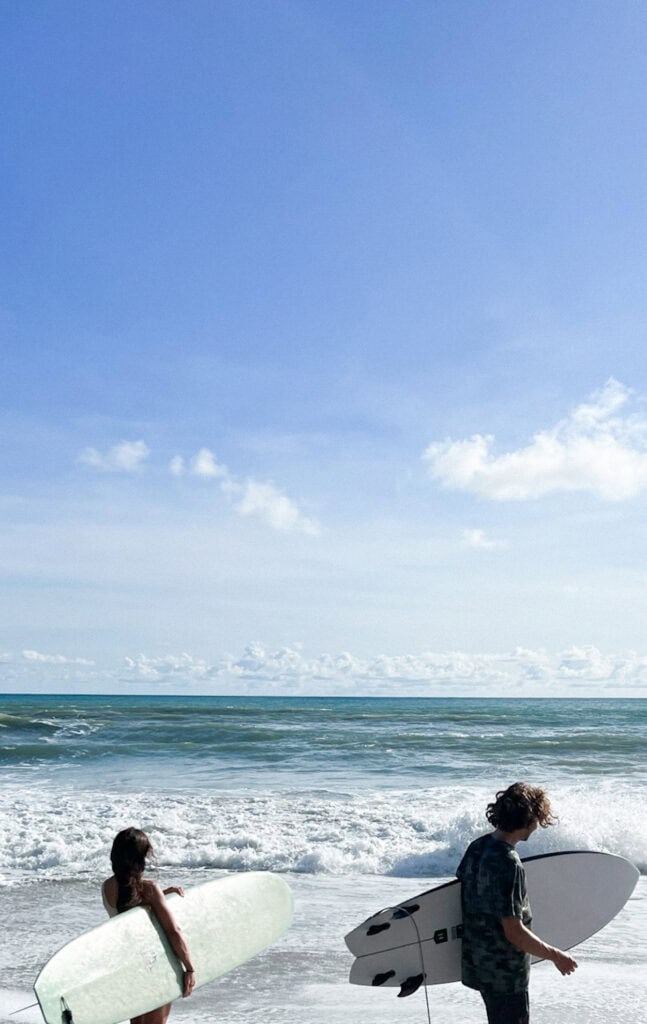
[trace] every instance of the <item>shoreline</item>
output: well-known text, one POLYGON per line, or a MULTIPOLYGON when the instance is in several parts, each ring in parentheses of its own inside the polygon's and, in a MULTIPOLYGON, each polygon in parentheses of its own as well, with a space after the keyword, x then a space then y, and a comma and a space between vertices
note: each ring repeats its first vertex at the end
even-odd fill
MULTIPOLYGON (((397 902, 440 882, 439 878, 408 879, 379 876, 288 876, 296 901, 293 927, 276 945, 228 975, 175 1004, 171 1022, 214 1021, 225 1024, 261 1019, 287 1024, 302 1020, 314 1024, 342 1024, 369 1019, 375 1024, 419 1024, 426 1016, 423 991, 406 1000, 397 999, 396 990, 379 990, 347 984, 352 957, 343 943, 344 934, 382 906, 397 902)), ((640 1008, 647 997, 647 979, 637 965, 644 963, 647 910, 647 879, 642 877, 632 898, 618 917, 579 948, 579 969, 572 978, 563 978, 548 964, 534 965, 531 976, 531 1001, 537 1009, 536 1018, 558 1024, 595 1024, 603 1009, 608 1024, 642 1024, 640 1008)), ((30 988, 43 961, 70 938, 106 920, 95 881, 71 879, 67 882, 44 881, 3 893, 13 929, 0 939, 0 1024, 42 1024, 37 1007, 11 1018, 7 1013, 34 1001, 30 988)), ((481 1018, 479 997, 459 984, 433 986, 427 989, 433 1017, 459 1024, 478 1024, 481 1018)), ((192 885, 196 875, 167 868, 161 873, 164 884, 192 885)))

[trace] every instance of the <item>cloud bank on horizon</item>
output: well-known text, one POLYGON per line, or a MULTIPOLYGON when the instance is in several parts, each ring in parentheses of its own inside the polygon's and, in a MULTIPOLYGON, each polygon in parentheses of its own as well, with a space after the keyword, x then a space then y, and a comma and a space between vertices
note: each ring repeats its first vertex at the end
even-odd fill
POLYGON ((122 667, 97 667, 93 661, 27 650, 16 656, 7 651, 0 657, 14 689, 28 690, 29 686, 46 678, 33 672, 36 665, 47 668, 49 685, 58 685, 58 692, 95 692, 146 693, 152 690, 178 695, 223 694, 285 694, 295 696, 354 696, 359 692, 376 696, 581 696, 594 689, 601 696, 647 697, 647 656, 630 651, 612 654, 590 646, 574 647, 556 653, 518 648, 508 653, 424 652, 414 655, 381 655, 367 659, 346 652, 308 657, 299 644, 276 649, 254 641, 239 656, 225 655, 215 662, 186 653, 151 656, 143 654, 125 657, 122 667))

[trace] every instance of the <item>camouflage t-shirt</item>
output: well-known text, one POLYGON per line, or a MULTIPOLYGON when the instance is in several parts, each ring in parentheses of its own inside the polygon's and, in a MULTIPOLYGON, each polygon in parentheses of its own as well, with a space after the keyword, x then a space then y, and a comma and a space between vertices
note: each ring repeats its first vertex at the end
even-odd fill
POLYGON ((457 870, 457 876, 460 880, 463 921, 462 956, 462 981, 464 985, 486 992, 501 993, 518 993, 528 989, 530 957, 519 950, 506 939, 501 922, 502 918, 517 917, 529 928, 531 923, 531 912, 526 890, 525 874, 520 858, 512 846, 489 834, 479 838, 469 846, 457 870))

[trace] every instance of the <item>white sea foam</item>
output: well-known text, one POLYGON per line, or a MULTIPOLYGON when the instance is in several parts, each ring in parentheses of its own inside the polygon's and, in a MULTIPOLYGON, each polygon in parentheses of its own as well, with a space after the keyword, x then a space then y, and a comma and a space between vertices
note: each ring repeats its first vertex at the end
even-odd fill
MULTIPOLYGON (((493 787, 435 787, 430 791, 366 792, 353 796, 321 792, 245 793, 175 793, 171 795, 86 791, 49 785, 30 788, 7 785, 0 813, 0 880, 9 883, 36 877, 59 879, 102 876, 108 866, 108 852, 114 833, 127 824, 136 824, 151 832, 160 864, 187 871, 218 870, 268 870, 309 874, 360 874, 441 877, 452 875, 467 844, 488 827, 482 813, 493 787)), ((556 791, 553 798, 561 819, 556 827, 536 832, 528 846, 519 848, 521 856, 566 849, 596 849, 625 856, 647 872, 647 824, 638 812, 640 797, 638 787, 586 783, 556 791)))
POLYGON ((42 1024, 42 1016, 38 1004, 34 1005, 34 990, 9 988, 0 988, 0 1022, 9 1021, 13 1024, 42 1024))

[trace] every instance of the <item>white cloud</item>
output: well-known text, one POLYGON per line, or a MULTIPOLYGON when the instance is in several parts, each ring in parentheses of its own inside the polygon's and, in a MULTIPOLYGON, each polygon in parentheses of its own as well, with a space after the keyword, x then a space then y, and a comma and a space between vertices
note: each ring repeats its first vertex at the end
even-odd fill
POLYGON ((647 655, 631 651, 610 654, 592 646, 573 646, 557 652, 519 647, 508 653, 481 653, 454 651, 427 651, 411 654, 382 654, 367 658, 345 651, 308 656, 299 644, 275 647, 254 641, 238 655, 228 654, 211 661, 186 652, 159 656, 143 654, 125 658, 125 669, 92 668, 94 661, 24 650, 20 661, 7 668, 3 687, 45 690, 64 685, 72 692, 137 692, 137 687, 160 688, 167 692, 206 694, 291 694, 307 696, 523 696, 544 697, 558 696, 645 697, 647 693, 647 655))
POLYGON ((573 647, 558 653, 520 648, 504 654, 429 651, 416 654, 380 655, 364 659, 349 652, 308 657, 298 644, 276 648, 254 641, 239 656, 229 655, 211 663, 187 654, 150 657, 142 654, 126 660, 128 672, 142 681, 185 684, 189 682, 207 684, 210 691, 228 684, 237 693, 267 685, 277 693, 283 685, 289 692, 318 693, 432 694, 443 693, 517 693, 530 691, 538 695, 557 695, 572 687, 588 686, 593 692, 643 692, 647 687, 647 657, 632 652, 605 654, 594 647, 573 647))
POLYGON ((631 498, 647 488, 647 421, 641 417, 616 415, 630 400, 632 392, 611 378, 603 389, 597 392, 554 427, 537 433, 526 447, 497 456, 493 454, 494 437, 478 434, 461 441, 447 440, 430 444, 424 453, 431 477, 447 488, 468 491, 489 499, 502 501, 535 499, 552 492, 587 491, 604 500, 617 501, 631 498))
POLYGON ((237 512, 243 517, 254 516, 265 522, 273 528, 280 531, 299 531, 315 537, 321 532, 317 522, 303 515, 293 501, 280 491, 272 483, 262 483, 249 478, 241 488, 242 494, 235 506, 237 512))
POLYGON ((26 649, 22 651, 22 657, 25 661, 51 665, 70 665, 93 666, 96 662, 82 658, 71 658, 61 655, 57 655, 41 653, 34 650, 26 649))
POLYGON ((191 475, 206 478, 216 478, 227 479, 229 474, 226 466, 217 462, 214 454, 210 449, 203 447, 190 459, 188 465, 183 456, 177 455, 170 460, 169 469, 172 475, 179 477, 187 473, 191 475))
POLYGON ((550 683, 555 671, 555 659, 550 657, 545 651, 528 649, 521 647, 516 647, 507 660, 512 670, 518 672, 521 683, 546 682, 550 683))
MULTIPOLYGON (((270 482, 261 482, 249 477, 243 484, 232 475, 224 464, 218 463, 213 452, 207 448, 202 448, 190 459, 188 473, 207 479, 219 479, 221 491, 233 502, 235 511, 242 517, 255 517, 276 530, 284 532, 302 532, 312 536, 318 536, 320 532, 319 524, 313 519, 304 515, 292 499, 286 495, 270 482)), ((186 464, 183 456, 177 455, 171 461, 168 468, 172 474, 179 477, 187 472, 186 464)))
POLYGON ((474 529, 465 529, 463 532, 463 543, 468 547, 480 550, 494 550, 508 547, 507 542, 488 538, 483 529, 476 528, 474 529))
POLYGON ((334 680, 360 677, 364 670, 365 663, 347 652, 335 655, 326 654, 313 658, 306 657, 297 644, 276 649, 272 649, 259 642, 253 642, 246 647, 242 655, 237 658, 230 656, 223 659, 218 668, 219 673, 240 679, 284 681, 334 680))
POLYGON ((179 675, 183 675, 195 679, 202 679, 208 676, 211 671, 210 667, 203 659, 197 659, 186 653, 178 655, 170 655, 159 657, 151 657, 141 654, 134 658, 129 657, 125 659, 127 667, 141 678, 150 681, 156 681, 179 675))
MULTIPOLYGON (((178 478, 188 475, 208 480, 218 480, 221 491, 233 502, 235 510, 241 517, 255 517, 276 530, 283 532, 301 532, 311 536, 319 536, 320 527, 316 520, 303 514, 294 501, 270 482, 262 482, 249 478, 242 484, 230 473, 226 465, 219 463, 211 450, 204 446, 187 461, 182 455, 175 455, 168 463, 168 473, 178 478)), ((108 472, 132 472, 138 470, 151 453, 149 448, 143 440, 132 442, 123 441, 103 454, 94 448, 88 447, 79 454, 77 461, 97 469, 108 472)))
POLYGON ((150 454, 150 450, 143 440, 136 441, 124 441, 110 449, 105 454, 101 454, 97 449, 90 447, 83 450, 78 457, 79 462, 97 469, 108 472, 133 472, 139 469, 150 454))
POLYGON ((607 680, 642 677, 647 679, 647 659, 641 658, 634 654, 619 656, 611 654, 604 654, 594 646, 574 646, 560 653, 558 670, 561 676, 566 679, 607 680))
POLYGON ((227 478, 229 474, 226 466, 217 463, 213 453, 208 448, 203 448, 191 459, 191 473, 197 476, 207 478, 227 478))
POLYGON ((307 657, 297 644, 274 649, 258 642, 247 645, 241 657, 227 656, 212 664, 185 654, 155 658, 144 655, 126 659, 127 667, 141 678, 156 681, 173 676, 204 680, 231 679, 243 681, 314 684, 315 688, 322 683, 366 684, 419 683, 505 683, 508 678, 507 670, 496 665, 500 658, 490 655, 478 655, 455 652, 444 653, 428 652, 417 655, 380 655, 366 660, 347 652, 307 657))

